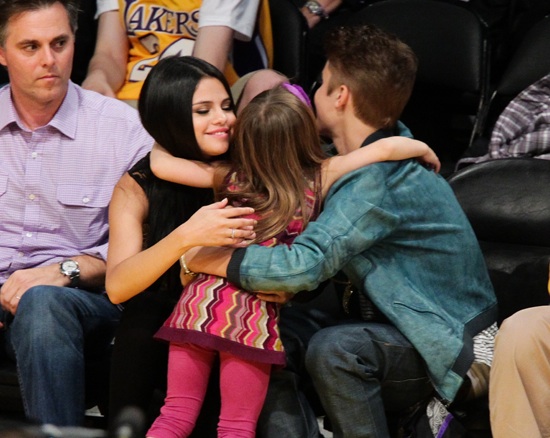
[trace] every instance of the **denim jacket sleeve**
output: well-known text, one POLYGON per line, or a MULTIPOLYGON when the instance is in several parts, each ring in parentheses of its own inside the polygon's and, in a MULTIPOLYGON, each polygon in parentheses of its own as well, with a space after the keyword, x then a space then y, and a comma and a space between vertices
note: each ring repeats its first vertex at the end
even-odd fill
POLYGON ((269 248, 253 245, 233 258, 228 268, 228 279, 248 290, 283 290, 291 292, 314 289, 323 281, 333 276, 356 255, 361 253, 388 234, 399 224, 399 218, 380 207, 388 195, 383 167, 393 165, 388 162, 365 167, 342 178, 335 184, 329 193, 322 213, 316 221, 309 223, 304 233, 297 237, 291 246, 281 245, 273 248, 269 248))

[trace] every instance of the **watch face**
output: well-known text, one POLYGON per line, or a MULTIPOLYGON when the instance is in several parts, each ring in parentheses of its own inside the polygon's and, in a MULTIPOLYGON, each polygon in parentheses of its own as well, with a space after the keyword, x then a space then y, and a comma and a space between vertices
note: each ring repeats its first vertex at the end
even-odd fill
POLYGON ((62 266, 63 271, 67 272, 71 272, 77 270, 78 268, 78 266, 76 262, 72 260, 68 260, 63 262, 61 268, 62 266))
POLYGON ((305 5, 306 8, 313 14, 322 17, 326 17, 326 14, 323 8, 318 2, 312 1, 308 1, 305 5))
POLYGON ((310 11, 310 12, 314 14, 318 14, 320 12, 320 8, 318 4, 313 2, 308 2, 307 7, 310 11))

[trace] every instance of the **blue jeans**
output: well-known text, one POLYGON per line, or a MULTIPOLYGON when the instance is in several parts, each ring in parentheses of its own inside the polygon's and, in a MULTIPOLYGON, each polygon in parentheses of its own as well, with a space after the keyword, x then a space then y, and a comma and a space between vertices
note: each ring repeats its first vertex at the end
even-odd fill
POLYGON ((287 369, 281 369, 272 372, 264 405, 258 421, 256 433, 258 438, 274 438, 287 437, 316 438, 321 437, 316 417, 317 413, 313 407, 304 384, 310 382, 307 378, 287 369))
POLYGON ((60 426, 72 426, 83 425, 85 410, 85 358, 96 358, 106 353, 113 337, 113 333, 121 313, 118 307, 112 304, 105 295, 89 292, 79 289, 50 286, 37 286, 29 289, 22 295, 15 315, 6 332, 7 346, 8 351, 16 361, 19 381, 26 415, 29 419, 42 423, 48 423, 60 426))
POLYGON ((287 365, 281 369, 275 368, 272 373, 264 406, 258 422, 257 431, 257 438, 279 438, 283 436, 306 438, 316 438, 321 437, 316 417, 324 414, 310 377, 305 369, 305 360, 307 348, 312 336, 324 327, 331 326, 349 320, 349 316, 342 311, 331 281, 320 296, 307 303, 290 304, 281 309, 279 328, 286 355, 287 365))
POLYGON ((433 390, 426 372, 425 365, 416 351, 397 329, 390 325, 364 322, 358 319, 358 312, 351 316, 343 311, 338 293, 334 289, 334 284, 330 283, 319 298, 305 304, 285 306, 281 310, 279 327, 287 358, 287 367, 272 372, 267 397, 258 423, 257 438, 278 438, 282 436, 306 438, 317 438, 321 436, 315 416, 326 414, 330 421, 335 437, 389 437, 385 411, 399 411, 429 397, 433 390))
POLYGON ((356 438, 379 437, 390 437, 386 416, 387 411, 399 412, 425 399, 434 391, 427 374, 425 364, 418 353, 401 333, 393 325, 360 321, 322 329, 311 338, 306 355, 306 367, 311 376, 324 409, 331 421, 334 437, 356 438))

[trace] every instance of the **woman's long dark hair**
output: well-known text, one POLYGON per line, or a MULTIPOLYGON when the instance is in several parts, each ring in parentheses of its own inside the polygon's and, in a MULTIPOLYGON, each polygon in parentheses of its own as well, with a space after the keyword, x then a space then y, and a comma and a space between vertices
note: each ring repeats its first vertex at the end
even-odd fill
MULTIPOLYGON (((165 58, 155 66, 145 80, 139 99, 138 108, 143 126, 155 140, 173 155, 177 157, 198 160, 206 160, 195 138, 192 115, 192 99, 198 84, 202 78, 215 78, 221 82, 231 98, 229 85, 221 72, 209 63, 197 58, 186 56, 165 58)), ((151 246, 167 235, 196 212, 201 207, 214 201, 214 197, 212 189, 200 189, 168 182, 157 178, 151 173, 151 184, 147 185, 146 193, 149 201, 148 229, 145 242, 146 246, 151 246)), ((177 298, 182 290, 179 275, 179 267, 176 263, 153 287, 167 288, 167 292, 177 298)), ((215 159, 226 159, 225 155, 215 159)))

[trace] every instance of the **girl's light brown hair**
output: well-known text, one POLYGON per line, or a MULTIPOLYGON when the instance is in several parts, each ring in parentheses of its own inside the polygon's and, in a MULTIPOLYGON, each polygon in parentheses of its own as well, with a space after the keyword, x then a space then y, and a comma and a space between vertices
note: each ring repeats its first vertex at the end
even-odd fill
POLYGON ((316 193, 320 190, 320 165, 324 158, 314 116, 312 110, 297 97, 282 87, 276 87, 257 96, 244 108, 234 128, 234 143, 231 149, 231 164, 239 173, 239 183, 235 191, 230 190, 220 194, 236 202, 245 200, 247 206, 252 206, 261 217, 255 229, 257 236, 256 241, 260 242, 276 235, 285 229, 299 208, 302 212, 306 222, 309 215, 305 193, 313 181, 316 193))

